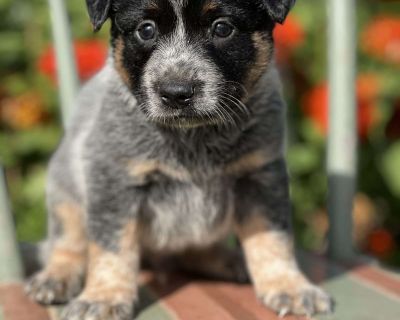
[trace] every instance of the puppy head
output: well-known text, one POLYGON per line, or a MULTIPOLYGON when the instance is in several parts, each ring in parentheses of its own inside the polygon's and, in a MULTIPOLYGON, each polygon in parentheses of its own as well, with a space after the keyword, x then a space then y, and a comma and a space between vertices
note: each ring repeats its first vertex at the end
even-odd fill
POLYGON ((243 102, 268 66, 272 58, 273 48, 272 32, 275 24, 283 22, 295 0, 96 0, 87 0, 88 10, 95 30, 99 30, 106 19, 111 18, 115 66, 122 78, 138 99, 141 107, 150 120, 173 126, 192 126, 221 123, 235 123, 243 119, 248 111, 243 102))

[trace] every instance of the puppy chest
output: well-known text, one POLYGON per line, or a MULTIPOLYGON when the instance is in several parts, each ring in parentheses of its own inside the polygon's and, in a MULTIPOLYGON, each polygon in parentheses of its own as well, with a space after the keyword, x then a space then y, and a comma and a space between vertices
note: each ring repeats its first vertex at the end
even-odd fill
POLYGON ((230 229, 233 211, 233 199, 231 189, 222 181, 214 180, 201 184, 188 183, 164 179, 158 183, 154 183, 149 187, 145 203, 140 216, 144 232, 142 239, 144 246, 154 250, 179 251, 191 246, 200 247, 209 245, 223 237, 230 229))

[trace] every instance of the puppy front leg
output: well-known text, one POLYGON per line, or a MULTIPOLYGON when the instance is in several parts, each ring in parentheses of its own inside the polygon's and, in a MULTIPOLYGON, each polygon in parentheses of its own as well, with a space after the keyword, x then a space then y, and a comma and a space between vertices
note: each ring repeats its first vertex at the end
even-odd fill
POLYGON ((25 287, 26 293, 33 299, 38 302, 43 304, 64 303, 68 302, 81 292, 83 280, 85 272, 87 259, 87 243, 84 216, 85 214, 81 205, 68 199, 67 197, 57 202, 53 201, 55 195, 49 194, 50 199, 48 209, 50 224, 48 242, 50 244, 49 257, 44 269, 32 276, 27 283, 25 287))
POLYGON ((90 195, 90 201, 88 219, 88 232, 89 236, 88 249, 88 266, 86 282, 83 292, 66 307, 62 320, 131 320, 133 316, 133 309, 134 303, 137 299, 137 285, 140 257, 139 234, 137 218, 138 204, 134 189, 121 187, 118 183, 114 184, 113 179, 118 180, 118 176, 114 175, 111 180, 104 177, 93 186, 93 191, 90 195))
POLYGON ((279 315, 283 316, 290 313, 298 315, 310 315, 330 312, 332 307, 332 300, 324 291, 311 283, 300 270, 295 259, 294 248, 291 230, 287 175, 284 160, 266 166, 262 171, 239 181, 236 188, 237 196, 236 232, 240 240, 244 251, 249 272, 257 294, 264 304, 276 311, 279 315))
POLYGON ((126 227, 121 238, 121 245, 119 249, 115 251, 105 249, 95 242, 89 243, 89 265, 86 285, 84 290, 81 295, 68 306, 63 316, 64 320, 86 320, 90 319, 105 320, 132 320, 133 304, 137 298, 137 282, 139 262, 139 250, 137 247, 136 240, 133 239, 136 227, 134 222, 130 222, 126 227))

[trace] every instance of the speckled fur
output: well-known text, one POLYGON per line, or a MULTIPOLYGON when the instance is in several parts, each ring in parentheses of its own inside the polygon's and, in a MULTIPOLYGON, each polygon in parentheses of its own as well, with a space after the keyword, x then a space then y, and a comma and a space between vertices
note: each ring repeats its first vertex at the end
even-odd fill
MULTIPOLYGON (((274 65, 272 32, 274 24, 284 20, 295 0, 211 0, 195 2, 183 0, 161 0, 103 1, 86 0, 94 28, 98 30, 107 18, 111 18, 113 52, 103 70, 83 87, 75 107, 76 111, 63 139, 50 164, 47 193, 48 197, 50 258, 44 271, 33 277, 27 286, 28 293, 39 302, 48 303, 68 300, 79 293, 83 275, 86 279, 83 291, 66 309, 63 319, 74 320, 104 319, 125 320, 130 319, 137 292, 137 276, 141 257, 174 255, 190 259, 181 267, 210 275, 220 274, 232 265, 232 259, 219 253, 218 243, 234 230, 242 244, 250 276, 262 301, 282 315, 287 313, 306 314, 330 311, 330 298, 306 279, 298 268, 293 255, 287 173, 283 151, 285 107, 282 100, 279 78, 274 65), (164 110, 157 92, 158 82, 177 79, 197 82, 200 88, 191 107, 191 118, 182 118, 186 111, 164 110), (246 31, 236 30, 231 42, 212 42, 203 27, 191 24, 199 16, 212 14, 216 10, 229 10, 234 17, 247 20, 246 31), (141 19, 142 10, 149 10, 160 19, 160 36, 152 46, 142 47, 127 30, 136 21, 141 19), (196 264, 195 260, 213 256, 213 262, 207 271, 207 264, 196 264), (72 268, 67 257, 79 259, 78 268, 72 268), (65 292, 57 291, 61 284, 65 292)), ((227 272, 233 279, 239 274, 243 279, 243 268, 238 272, 227 272)))

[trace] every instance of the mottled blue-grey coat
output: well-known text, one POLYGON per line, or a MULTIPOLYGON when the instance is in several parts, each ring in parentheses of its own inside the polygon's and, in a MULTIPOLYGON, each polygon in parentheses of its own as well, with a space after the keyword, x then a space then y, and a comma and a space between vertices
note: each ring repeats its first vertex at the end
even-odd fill
POLYGON ((288 178, 283 152, 285 106, 282 100, 279 78, 274 65, 272 32, 276 22, 282 22, 295 0, 204 0, 198 1, 176 0, 104 0, 98 1, 86 0, 94 27, 98 30, 107 18, 111 19, 112 53, 104 69, 84 86, 75 105, 75 112, 62 141, 50 162, 47 192, 49 219, 49 252, 46 267, 29 281, 26 289, 34 299, 43 303, 66 302, 74 298, 65 311, 64 319, 107 319, 130 320, 137 295, 138 275, 141 260, 160 261, 170 256, 184 270, 227 279, 241 279, 246 272, 238 260, 222 249, 220 244, 228 234, 235 233, 240 241, 250 277, 261 300, 281 315, 289 313, 310 315, 331 310, 330 297, 306 279, 296 265, 291 232, 288 178))

